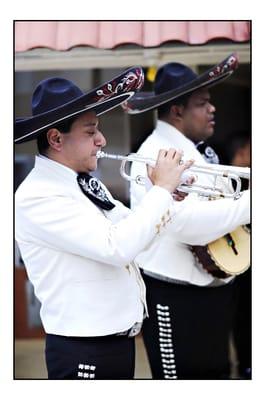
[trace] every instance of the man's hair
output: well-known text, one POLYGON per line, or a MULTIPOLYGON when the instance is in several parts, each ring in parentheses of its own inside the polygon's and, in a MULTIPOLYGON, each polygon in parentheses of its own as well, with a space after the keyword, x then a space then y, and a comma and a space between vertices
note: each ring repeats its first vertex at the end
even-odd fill
MULTIPOLYGON (((49 143, 47 138, 47 134, 48 130, 38 136, 37 139, 37 146, 39 154, 46 155, 47 151, 49 147, 49 143)), ((48 129, 54 128, 61 132, 61 133, 65 134, 69 133, 70 130, 73 123, 76 119, 78 117, 73 117, 55 125, 48 129)))
POLYGON ((174 99, 162 105, 157 108, 158 116, 159 120, 161 118, 167 117, 169 115, 171 107, 174 105, 180 106, 181 105, 185 107, 186 107, 187 104, 193 92, 189 93, 188 93, 176 99, 174 99))

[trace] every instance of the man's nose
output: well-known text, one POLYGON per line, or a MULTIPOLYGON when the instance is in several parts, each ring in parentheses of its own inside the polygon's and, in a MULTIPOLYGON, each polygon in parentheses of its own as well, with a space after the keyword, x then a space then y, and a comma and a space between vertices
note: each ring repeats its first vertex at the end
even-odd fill
POLYGON ((106 144, 106 140, 104 136, 101 131, 98 130, 95 141, 95 143, 97 146, 104 147, 106 144))
POLYGON ((209 103, 209 111, 210 113, 214 113, 216 110, 215 106, 213 104, 209 103))

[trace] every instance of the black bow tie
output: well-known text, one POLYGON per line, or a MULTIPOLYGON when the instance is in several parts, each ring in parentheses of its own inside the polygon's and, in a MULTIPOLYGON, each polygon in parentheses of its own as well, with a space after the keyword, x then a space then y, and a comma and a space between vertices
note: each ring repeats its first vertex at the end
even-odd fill
POLYGON ((101 184, 101 183, 97 178, 93 177, 88 174, 84 173, 79 173, 77 177, 77 180, 80 187, 83 193, 95 204, 99 207, 105 210, 110 210, 114 208, 115 206, 108 198, 108 197, 104 189, 101 184))
POLYGON ((219 158, 213 148, 206 144, 204 144, 206 143, 202 141, 196 144, 196 146, 197 150, 201 153, 206 162, 213 164, 219 164, 219 158))

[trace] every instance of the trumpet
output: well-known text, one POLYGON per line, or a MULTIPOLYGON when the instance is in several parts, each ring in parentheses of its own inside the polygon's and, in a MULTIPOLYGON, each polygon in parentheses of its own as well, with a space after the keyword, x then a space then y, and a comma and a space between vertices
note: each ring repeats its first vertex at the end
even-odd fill
MULTIPOLYGON (((250 178, 250 168, 223 165, 219 164, 208 164, 204 165, 200 164, 193 164, 189 169, 182 174, 182 179, 181 183, 178 187, 177 190, 187 193, 196 193, 201 196, 207 197, 212 199, 217 198, 231 198, 236 199, 240 197, 241 185, 241 178, 249 180, 250 178), (212 175, 214 179, 212 186, 200 185, 196 183, 190 184, 185 183, 185 179, 187 179, 187 172, 212 175), (233 191, 225 190, 217 186, 217 177, 226 177, 231 184, 230 187, 235 187, 233 191), (234 186, 232 183, 234 180, 234 186)), ((121 176, 128 181, 134 181, 138 184, 142 185, 146 185, 146 177, 140 176, 133 177, 126 172, 127 163, 132 162, 139 162, 153 166, 156 164, 156 160, 151 158, 145 157, 132 153, 126 156, 106 153, 102 151, 98 151, 96 156, 98 159, 105 158, 121 161, 120 170, 121 176)), ((183 164, 183 160, 179 162, 183 164)))

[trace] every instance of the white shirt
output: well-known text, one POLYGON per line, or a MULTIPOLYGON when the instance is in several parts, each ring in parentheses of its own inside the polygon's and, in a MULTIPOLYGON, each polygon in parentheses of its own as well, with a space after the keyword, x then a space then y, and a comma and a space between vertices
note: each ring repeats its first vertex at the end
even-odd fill
MULTIPOLYGON (((230 199, 224 199, 212 201, 204 201, 195 194, 189 194, 183 202, 175 202, 175 215, 170 227, 151 243, 136 259, 137 264, 146 271, 172 279, 201 286, 214 284, 215 279, 197 263, 190 249, 190 245, 204 245, 232 231, 240 225, 250 223, 250 191, 245 191, 240 199, 236 200, 230 199)), ((184 151, 184 159, 194 159, 197 164, 207 164, 193 143, 174 127, 158 119, 156 128, 140 147, 137 153, 142 156, 156 159, 159 149, 177 148, 184 151)), ((132 182, 131 187, 131 207, 135 208, 141 201, 147 190, 147 186, 142 186, 132 182)), ((134 177, 138 175, 146 176, 146 166, 139 162, 133 162, 130 175, 134 177)), ((197 183, 209 185, 213 178, 207 175, 199 174, 197 183)), ((219 282, 228 282, 232 278, 227 278, 219 282)))
POLYGON ((174 213, 173 201, 169 192, 162 188, 154 186, 133 213, 118 201, 111 199, 117 205, 112 211, 103 211, 93 204, 82 192, 78 185, 75 172, 59 163, 42 157, 36 157, 34 168, 18 188, 15 201, 16 237, 29 278, 34 285, 35 293, 41 303, 41 317, 45 331, 49 333, 70 336, 101 336, 123 331, 142 321, 145 305, 145 287, 137 267, 133 261, 137 254, 149 245, 157 234, 157 226, 171 207, 174 213))

